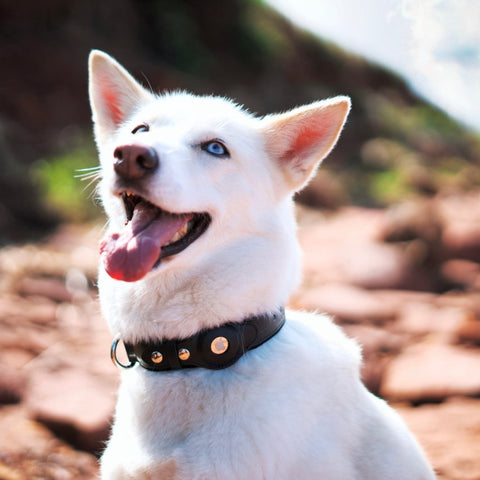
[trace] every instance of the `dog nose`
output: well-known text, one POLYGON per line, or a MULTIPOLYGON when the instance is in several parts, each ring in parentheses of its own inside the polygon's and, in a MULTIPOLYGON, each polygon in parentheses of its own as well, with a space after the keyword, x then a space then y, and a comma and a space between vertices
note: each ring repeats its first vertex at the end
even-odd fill
POLYGON ((158 168, 159 160, 156 152, 153 148, 136 145, 124 145, 116 148, 113 153, 115 160, 114 165, 114 169, 117 174, 125 180, 133 180, 140 179, 154 172, 158 168))

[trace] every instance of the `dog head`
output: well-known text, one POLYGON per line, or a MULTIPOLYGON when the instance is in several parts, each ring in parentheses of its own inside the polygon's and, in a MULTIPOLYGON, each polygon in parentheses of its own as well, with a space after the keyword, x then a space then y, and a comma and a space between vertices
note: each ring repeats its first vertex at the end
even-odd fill
POLYGON ((139 283, 152 281, 167 272, 177 272, 177 276, 206 266, 216 264, 216 271, 223 270, 223 279, 241 278, 252 265, 276 265, 272 275, 298 278, 294 223, 290 197, 308 182, 318 165, 334 146, 350 108, 349 98, 340 97, 318 102, 281 114, 257 118, 230 101, 219 97, 195 96, 181 91, 157 96, 140 86, 126 70, 105 53, 93 51, 89 57, 90 79, 89 91, 96 137, 102 168, 101 197, 109 219, 109 230, 101 245, 103 264, 108 275, 117 282, 139 283), (217 266, 223 259, 224 267, 217 266))

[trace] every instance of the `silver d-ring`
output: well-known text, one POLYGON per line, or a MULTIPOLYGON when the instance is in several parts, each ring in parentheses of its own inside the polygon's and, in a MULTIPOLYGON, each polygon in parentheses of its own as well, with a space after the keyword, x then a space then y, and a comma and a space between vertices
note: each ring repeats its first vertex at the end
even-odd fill
POLYGON ((133 367, 136 363, 136 361, 131 361, 130 359, 130 364, 127 365, 123 364, 118 360, 116 352, 117 351, 117 347, 121 339, 119 334, 117 334, 113 340, 110 352, 110 356, 112 361, 115 366, 120 367, 126 369, 133 367))

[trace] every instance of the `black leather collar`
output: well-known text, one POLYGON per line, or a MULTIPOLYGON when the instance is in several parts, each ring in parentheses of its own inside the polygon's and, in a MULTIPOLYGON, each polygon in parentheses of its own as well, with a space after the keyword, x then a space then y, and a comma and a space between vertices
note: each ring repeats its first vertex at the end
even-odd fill
POLYGON ((246 351, 256 348, 271 338, 281 329, 285 322, 285 313, 283 307, 278 313, 250 317, 239 323, 233 322, 225 324, 219 327, 202 331, 197 334, 183 340, 149 341, 144 341, 134 344, 125 342, 125 347, 130 364, 126 365, 119 362, 116 353, 116 349, 120 340, 118 336, 112 344, 111 357, 115 364, 124 368, 130 368, 138 362, 144 368, 154 371, 166 371, 187 368, 198 367, 215 370, 227 368, 235 363, 246 351))

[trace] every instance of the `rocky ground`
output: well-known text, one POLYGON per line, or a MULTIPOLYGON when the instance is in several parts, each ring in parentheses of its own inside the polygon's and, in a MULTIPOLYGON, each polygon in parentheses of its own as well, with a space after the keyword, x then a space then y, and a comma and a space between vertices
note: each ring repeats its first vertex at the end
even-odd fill
MULTIPOLYGON (((291 300, 291 307, 316 310, 331 313, 348 334, 362 343, 365 358, 363 377, 369 388, 395 406, 418 437, 442 480, 480 480, 480 192, 402 204, 389 210, 374 210, 346 207, 333 213, 324 213, 299 207, 299 234, 304 252, 304 283, 291 300)), ((0 251, 0 462, 0 480, 65 479, 94 479, 98 472, 96 459, 106 439, 113 410, 118 373, 109 360, 110 336, 100 315, 95 288, 98 240, 101 234, 101 226, 65 226, 43 244, 7 247, 0 251)))

